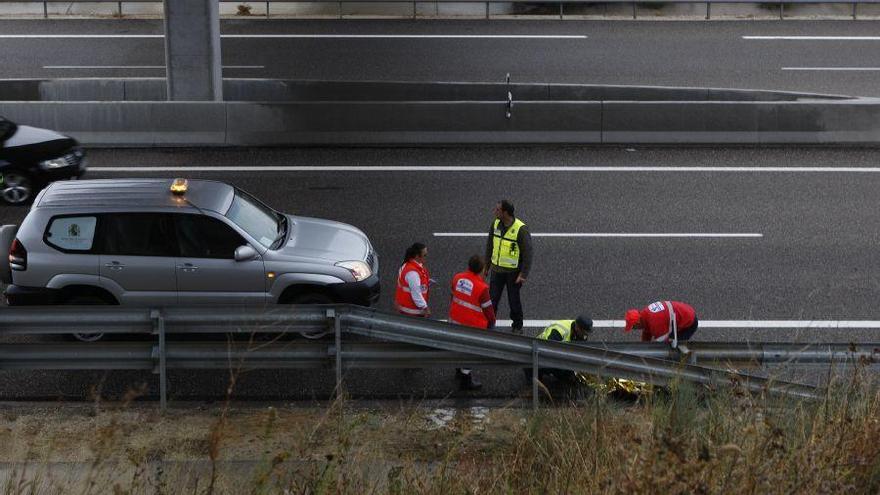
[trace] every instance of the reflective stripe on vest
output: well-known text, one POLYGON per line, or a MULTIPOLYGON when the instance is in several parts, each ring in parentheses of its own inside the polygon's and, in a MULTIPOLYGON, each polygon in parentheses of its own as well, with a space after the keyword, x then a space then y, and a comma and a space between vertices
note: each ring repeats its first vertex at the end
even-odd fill
POLYGON ((453 297, 452 302, 453 304, 457 304, 462 306, 468 309, 482 313, 482 309, 480 306, 469 303, 460 299, 456 297, 453 297))
POLYGON ((571 342, 571 327, 574 321, 575 320, 559 320, 546 327, 545 329, 537 338, 547 341, 554 330, 559 332, 562 337, 563 342, 571 342))
POLYGON ((677 328, 677 317, 671 302, 669 301, 664 301, 664 304, 669 314, 668 330, 666 334, 653 340, 656 342, 665 342, 669 340, 670 336, 672 336, 671 348, 677 348, 678 341, 677 328))
POLYGON ((517 242, 518 232, 525 224, 520 219, 515 219, 512 225, 502 234, 500 229, 502 225, 500 219, 496 219, 493 225, 493 247, 491 263, 496 266, 504 268, 519 268, 520 250, 517 242))
POLYGON ((425 311, 424 309, 413 309, 401 306, 398 306, 397 310, 403 313, 414 315, 422 315, 426 312, 425 311))

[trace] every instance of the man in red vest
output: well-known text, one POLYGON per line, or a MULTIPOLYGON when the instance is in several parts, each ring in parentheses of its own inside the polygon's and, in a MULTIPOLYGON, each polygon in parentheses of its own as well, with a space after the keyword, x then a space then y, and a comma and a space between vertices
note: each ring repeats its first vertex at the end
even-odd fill
POLYGON ((693 307, 680 301, 656 301, 641 310, 631 309, 626 312, 625 319, 625 333, 635 329, 642 329, 641 341, 668 342, 673 348, 677 348, 679 342, 688 341, 694 334, 698 327, 698 320, 693 307))
MULTIPOLYGON (((485 265, 483 259, 477 255, 473 255, 468 262, 468 270, 459 273, 454 276, 451 283, 451 298, 448 322, 460 325, 483 329, 493 328, 495 324, 495 314, 490 295, 489 286, 483 279, 481 275, 485 265)), ((475 380, 470 369, 457 369, 461 390, 475 390, 480 388, 481 384, 475 380)))
POLYGON ((414 243, 406 251, 403 263, 399 270, 395 296, 395 305, 398 312, 405 315, 419 317, 429 317, 431 313, 428 304, 429 296, 430 276, 425 264, 428 253, 427 247, 421 243, 414 243))

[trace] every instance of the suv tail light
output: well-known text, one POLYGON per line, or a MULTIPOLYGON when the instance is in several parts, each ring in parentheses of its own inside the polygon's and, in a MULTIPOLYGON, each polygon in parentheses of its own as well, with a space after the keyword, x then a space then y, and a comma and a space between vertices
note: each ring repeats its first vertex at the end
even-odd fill
POLYGON ((11 245, 8 258, 10 267, 12 270, 23 271, 27 269, 27 251, 21 242, 16 238, 11 245))

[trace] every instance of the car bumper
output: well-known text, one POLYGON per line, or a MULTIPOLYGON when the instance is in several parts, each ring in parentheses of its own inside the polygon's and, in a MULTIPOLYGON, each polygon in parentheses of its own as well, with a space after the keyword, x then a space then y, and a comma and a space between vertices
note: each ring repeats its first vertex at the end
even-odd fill
POLYGON ((86 173, 86 168, 83 163, 81 166, 70 166, 46 170, 39 170, 40 177, 47 182, 51 182, 55 181, 81 177, 86 173))
POLYGON ((49 305, 58 304, 60 291, 56 289, 33 287, 26 287, 14 285, 9 285, 5 290, 4 295, 7 305, 12 306, 49 305))
POLYGON ((378 275, 374 274, 365 280, 358 282, 354 282, 335 284, 328 286, 334 299, 342 303, 354 304, 364 306, 371 306, 378 302, 380 294, 380 283, 378 275))

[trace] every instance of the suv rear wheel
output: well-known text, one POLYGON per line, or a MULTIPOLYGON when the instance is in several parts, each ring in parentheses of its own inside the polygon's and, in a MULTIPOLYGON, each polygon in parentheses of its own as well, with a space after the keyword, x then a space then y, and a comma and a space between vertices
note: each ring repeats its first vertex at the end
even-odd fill
MULTIPOLYGON (((108 305, 107 301, 97 296, 91 295, 75 295, 68 298, 65 302, 66 305, 108 305)), ((76 340, 84 342, 95 342, 102 339, 104 336, 104 332, 96 332, 94 333, 73 333, 72 335, 76 340)))
POLYGON ((33 196, 33 182, 29 175, 24 172, 17 170, 10 170, 2 173, 2 185, 0 185, 0 194, 5 202, 12 205, 19 205, 26 204, 33 196))

